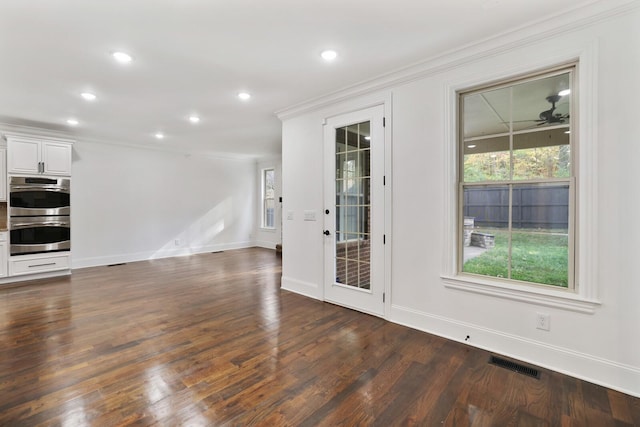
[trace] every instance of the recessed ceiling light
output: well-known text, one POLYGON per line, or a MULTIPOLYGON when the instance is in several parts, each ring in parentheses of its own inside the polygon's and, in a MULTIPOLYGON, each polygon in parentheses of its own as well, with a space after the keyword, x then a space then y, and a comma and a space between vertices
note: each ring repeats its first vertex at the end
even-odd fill
POLYGON ((471 149, 476 147, 476 145, 475 144, 471 144, 466 147, 470 148, 471 148, 471 149))
POLYGON ((88 101, 93 101, 98 97, 94 94, 89 92, 84 92, 82 93, 81 94, 82 98, 83 98, 88 101))
POLYGON ((569 90, 571 89, 566 89, 561 91, 557 94, 560 96, 564 96, 569 95, 571 91, 569 90))
POLYGON ((118 51, 112 53, 113 58, 117 61, 124 64, 128 63, 132 61, 132 56, 124 52, 118 51))
POLYGON ((155 138, 159 139, 163 139, 164 138, 164 134, 160 132, 159 132, 155 134, 155 138))
POLYGON ((66 121, 68 125, 75 126, 79 124, 78 120, 71 118, 66 121))
POLYGON ((326 50, 321 53, 321 56, 325 61, 329 62, 335 60, 337 57, 337 52, 333 50, 326 50))
POLYGON ((249 93, 245 92, 242 92, 238 94, 238 98, 239 98, 244 101, 248 100, 252 97, 251 96, 249 93))
POLYGON ((199 122, 200 120, 201 119, 197 116, 194 115, 190 116, 189 117, 189 121, 194 124, 199 122))

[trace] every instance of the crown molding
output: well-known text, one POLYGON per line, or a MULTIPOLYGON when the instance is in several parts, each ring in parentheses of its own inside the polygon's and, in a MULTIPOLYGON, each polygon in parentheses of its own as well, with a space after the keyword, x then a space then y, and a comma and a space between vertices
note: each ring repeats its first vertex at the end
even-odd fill
POLYGON ((218 160, 241 161, 256 161, 257 155, 246 155, 223 153, 201 150, 197 150, 191 151, 175 149, 171 147, 156 146, 115 141, 110 141, 93 137, 87 137, 75 135, 71 133, 45 128, 7 123, 0 122, 0 134, 5 135, 16 135, 60 139, 68 141, 73 141, 80 144, 89 143, 129 148, 140 150, 161 152, 188 157, 194 156, 218 160))
POLYGON ((346 87, 322 96, 299 103, 275 112, 276 115, 281 121, 343 101, 375 91, 382 90, 456 68, 466 64, 549 39, 606 21, 640 8, 640 0, 597 0, 585 5, 562 11, 544 18, 522 25, 444 53, 346 87))
POLYGON ((68 140, 74 140, 78 139, 72 134, 67 132, 52 129, 42 128, 32 126, 15 124, 0 122, 0 133, 5 134, 11 134, 28 136, 52 138, 68 140))

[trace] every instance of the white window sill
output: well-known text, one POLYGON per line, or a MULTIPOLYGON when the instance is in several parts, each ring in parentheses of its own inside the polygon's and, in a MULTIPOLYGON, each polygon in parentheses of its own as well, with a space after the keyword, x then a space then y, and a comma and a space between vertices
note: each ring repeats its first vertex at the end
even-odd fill
POLYGON ((563 309, 578 312, 591 314, 595 313, 596 308, 602 304, 599 301, 588 299, 580 295, 569 290, 557 289, 549 289, 532 285, 514 285, 487 280, 478 277, 462 276, 446 276, 441 276, 445 287, 458 290, 492 296, 506 299, 563 309))

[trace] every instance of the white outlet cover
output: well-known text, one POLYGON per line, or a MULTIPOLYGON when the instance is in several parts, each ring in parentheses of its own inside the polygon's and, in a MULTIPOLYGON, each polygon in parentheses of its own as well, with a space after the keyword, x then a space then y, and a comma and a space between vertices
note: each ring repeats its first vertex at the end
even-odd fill
POLYGON ((549 331, 550 329, 550 314, 546 313, 536 313, 536 328, 542 330, 549 331))
POLYGON ((316 211, 314 210, 305 210, 304 213, 304 221, 316 221, 316 211))

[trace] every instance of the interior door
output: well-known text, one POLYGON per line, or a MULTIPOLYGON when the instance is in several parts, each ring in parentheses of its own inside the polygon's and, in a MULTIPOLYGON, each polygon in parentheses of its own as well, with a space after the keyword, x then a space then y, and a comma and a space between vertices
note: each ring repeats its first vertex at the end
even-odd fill
POLYGON ((385 263, 384 238, 385 211, 384 202, 384 109, 382 105, 338 116, 327 119, 324 130, 325 166, 325 261, 324 297, 326 301, 380 316, 384 316, 384 269, 385 263))

